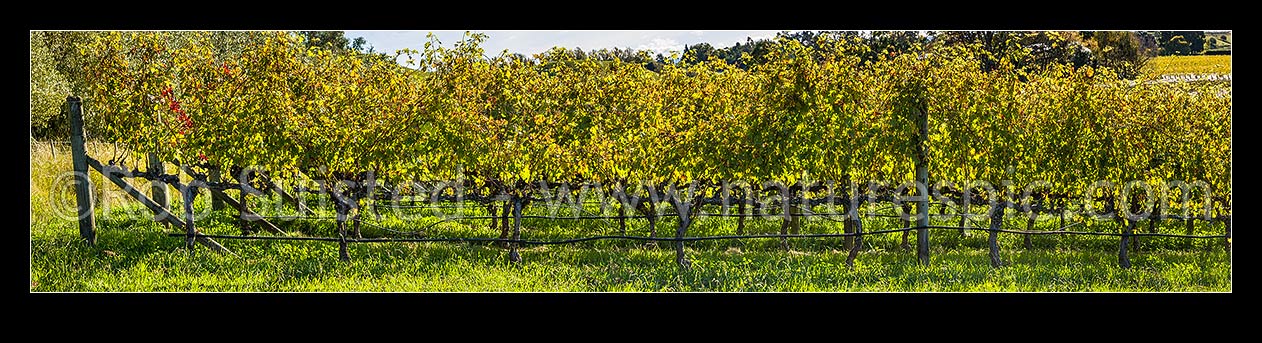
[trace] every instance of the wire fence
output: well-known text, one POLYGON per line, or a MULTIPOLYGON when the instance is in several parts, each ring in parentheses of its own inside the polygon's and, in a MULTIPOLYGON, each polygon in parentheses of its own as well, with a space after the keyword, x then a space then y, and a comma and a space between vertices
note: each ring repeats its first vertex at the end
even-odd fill
MULTIPOLYGON (((959 230, 963 227, 941 226, 916 226, 904 228, 876 230, 858 233, 798 234, 729 235, 719 236, 679 237, 655 237, 616 235, 593 236, 556 240, 537 240, 494 238, 440 237, 428 238, 356 238, 320 237, 262 236, 220 235, 169 233, 170 237, 201 237, 223 239, 301 241, 319 241, 359 243, 416 242, 498 242, 531 245, 544 245, 569 244, 601 240, 622 240, 684 242, 715 240, 766 239, 778 238, 787 239, 855 237, 914 231, 922 229, 959 230)), ((1169 237, 1199 239, 1227 238, 1227 235, 1190 235, 1155 233, 1133 233, 1129 234, 1117 233, 1059 230, 1049 231, 1034 231, 981 228, 974 228, 971 230, 1033 235, 1080 235, 1122 237, 1169 237)))
MULTIPOLYGON (((517 246, 564 245, 598 241, 641 241, 674 243, 679 251, 681 264, 686 268, 688 264, 683 260, 682 245, 686 242, 779 239, 783 245, 789 240, 836 238, 855 238, 846 262, 850 267, 863 244, 862 237, 869 236, 905 233, 922 230, 966 230, 1034 236, 1065 235, 1121 238, 1119 260, 1123 267, 1130 267, 1126 240, 1149 237, 1192 239, 1230 239, 1230 230, 1223 234, 1178 234, 1154 232, 1127 232, 1075 231, 1070 228, 1081 226, 1084 222, 1073 222, 1051 230, 1016 230, 979 225, 975 227, 962 226, 922 225, 866 231, 834 233, 785 234, 783 225, 780 234, 732 234, 687 236, 678 231, 676 236, 643 236, 622 234, 599 234, 557 239, 519 239, 522 220, 610 220, 680 218, 680 213, 658 213, 654 215, 582 216, 550 216, 521 214, 517 208, 511 217, 493 215, 495 209, 488 209, 492 216, 463 215, 441 218, 414 231, 395 230, 375 220, 363 220, 363 216, 339 218, 346 223, 352 222, 406 237, 374 237, 368 238, 247 235, 217 235, 197 233, 168 233, 169 237, 182 237, 186 239, 203 238, 239 240, 336 242, 341 244, 344 259, 347 255, 346 245, 354 243, 410 243, 433 242, 464 243, 499 243, 511 246, 510 261, 519 262, 516 251, 517 246), (491 220, 494 229, 495 222, 512 218, 514 229, 518 232, 512 238, 496 237, 431 237, 426 234, 430 228, 443 223, 464 220, 491 220)), ((691 218, 709 217, 724 218, 738 217, 755 218, 780 218, 786 222, 793 217, 818 217, 834 222, 845 222, 834 217, 850 215, 845 213, 824 213, 807 211, 803 213, 788 212, 765 215, 741 213, 694 213, 691 218)), ((973 219, 981 214, 957 213, 928 214, 934 217, 959 217, 975 224, 981 224, 973 219)), ((273 219, 338 221, 339 217, 318 216, 300 217, 269 216, 273 219)), ((998 248, 991 236, 991 258, 993 266, 1000 267, 998 248)), ((909 219, 899 215, 879 214, 872 212, 863 216, 870 217, 909 219)), ((897 206, 886 206, 879 211, 897 210, 897 206)), ((445 209, 461 208, 465 206, 441 206, 445 209)), ((502 227, 505 233, 509 229, 502 227)))
MULTIPOLYGON (((765 239, 780 239, 782 243, 790 239, 850 238, 925 230, 966 230, 1034 236, 1061 235, 1120 237, 1122 241, 1119 254, 1125 268, 1129 265, 1126 254, 1128 238, 1155 237, 1192 239, 1225 239, 1230 248, 1230 216, 1198 217, 1162 215, 1161 219, 1177 220, 1228 221, 1225 234, 1204 235, 1150 232, 1136 232, 1123 228, 1121 232, 1075 231, 1069 229, 1082 223, 1063 224, 1067 206, 1054 207, 974 202, 975 206, 987 206, 991 211, 1021 208, 1017 217, 1032 220, 1040 214, 1062 214, 1062 226, 1052 230, 1016 230, 991 227, 985 223, 989 214, 970 213, 967 209, 958 207, 961 200, 951 204, 943 201, 931 202, 931 206, 939 206, 939 213, 923 213, 931 218, 961 217, 960 226, 924 225, 911 226, 912 215, 906 208, 912 203, 896 201, 897 197, 888 195, 878 197, 860 196, 869 207, 864 211, 835 211, 838 205, 844 206, 850 199, 838 197, 816 198, 794 197, 761 202, 748 199, 698 198, 692 203, 701 206, 723 206, 722 212, 671 212, 672 206, 650 205, 651 211, 619 202, 610 203, 608 197, 598 201, 578 201, 565 204, 549 201, 557 199, 523 197, 508 198, 479 195, 467 196, 437 196, 421 201, 413 199, 409 205, 400 204, 398 200, 369 199, 371 212, 364 211, 353 217, 346 216, 346 210, 353 205, 343 198, 334 197, 332 206, 340 211, 338 216, 298 215, 252 215, 258 219, 286 221, 337 221, 341 237, 323 237, 246 235, 221 235, 201 233, 191 229, 187 232, 169 233, 169 237, 182 237, 191 242, 195 239, 209 239, 340 242, 342 258, 349 259, 345 244, 354 243, 424 242, 470 242, 501 243, 511 245, 510 260, 517 261, 516 245, 560 245, 609 240, 667 242, 675 244, 680 264, 687 267, 683 252, 683 242, 765 239), (685 236, 689 226, 706 217, 718 218, 765 219, 782 219, 786 225, 792 219, 818 217, 834 222, 846 222, 834 218, 845 217, 856 222, 863 218, 901 218, 907 227, 842 233, 799 233, 787 234, 783 225, 780 234, 721 234, 685 236), (626 235, 624 226, 618 235, 599 234, 557 239, 523 239, 519 237, 523 220, 573 221, 647 219, 651 222, 665 218, 677 218, 680 226, 673 237, 657 237, 652 230, 649 236, 626 235), (487 220, 503 222, 502 231, 507 233, 509 218, 514 232, 513 237, 425 237, 427 230, 442 223, 466 220, 487 220), (379 208, 411 210, 431 210, 429 217, 439 219, 415 231, 399 231, 371 220, 363 221, 363 213, 373 218, 379 208), (411 237, 348 238, 343 223, 364 224, 376 229, 411 237), (523 205, 542 200, 553 214, 562 209, 568 209, 570 216, 523 214, 523 205), (604 214, 615 204, 622 206, 618 215, 594 215, 586 209, 590 205, 598 205, 604 214), (495 214, 496 205, 507 207, 510 203, 517 205, 512 216, 495 214), (491 215, 466 215, 465 210, 486 210, 491 215), (750 212, 741 209, 731 214, 732 205, 748 205, 750 212), (814 206, 831 206, 832 211, 813 211, 814 206), (645 213, 629 216, 622 211, 645 213), (443 210, 454 210, 461 213, 447 213, 443 210), (889 202, 894 204, 875 208, 889 202), (945 213, 950 208, 955 213, 945 213)), ((203 182, 203 187, 219 190, 239 189, 240 185, 229 182, 211 183, 203 182)), ((110 171, 117 176, 154 179, 168 176, 110 171)), ((997 247, 993 235, 990 239, 992 261, 998 261, 997 247)), ((857 251, 852 249, 846 265, 851 265, 857 251)), ((649 199, 637 198, 631 204, 641 204, 649 199)), ((665 199, 656 199, 649 204, 661 202, 665 199)))

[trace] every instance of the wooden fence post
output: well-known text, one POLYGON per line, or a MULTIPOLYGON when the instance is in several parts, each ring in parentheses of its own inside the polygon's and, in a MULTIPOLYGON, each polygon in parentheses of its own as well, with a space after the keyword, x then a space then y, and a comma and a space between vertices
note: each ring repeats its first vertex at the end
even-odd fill
MULTIPOLYGON (((513 207, 512 211, 513 215, 513 232, 512 239, 515 241, 520 239, 522 208, 522 200, 520 196, 513 196, 513 207)), ((521 262, 521 258, 518 252, 519 243, 514 242, 510 244, 509 261, 513 263, 521 262)))
POLYGON ((67 98, 68 111, 71 129, 70 139, 71 144, 77 206, 77 212, 80 234, 90 245, 95 245, 96 240, 95 223, 90 180, 88 176, 88 170, 85 141, 84 127, 81 98, 72 96, 67 98))
MULTIPOLYGON (((208 180, 213 183, 217 183, 222 182, 222 179, 220 169, 217 167, 209 168, 208 180)), ((222 200, 216 197, 212 197, 211 202, 213 211, 218 211, 224 209, 224 204, 222 200)))
POLYGON ((197 232, 194 225, 194 209, 192 204, 194 203, 197 190, 192 184, 196 181, 191 181, 181 188, 182 196, 186 234, 186 247, 191 250, 196 239, 197 232))
MULTIPOLYGON (((167 185, 163 182, 159 180, 150 180, 151 186, 152 200, 164 209, 170 209, 170 203, 167 194, 167 185)), ((147 157, 148 159, 148 169, 150 173, 157 174, 165 174, 165 167, 163 162, 159 159, 157 155, 153 153, 149 153, 147 157)), ((154 214, 154 220, 162 223, 166 223, 166 212, 159 212, 154 214)))

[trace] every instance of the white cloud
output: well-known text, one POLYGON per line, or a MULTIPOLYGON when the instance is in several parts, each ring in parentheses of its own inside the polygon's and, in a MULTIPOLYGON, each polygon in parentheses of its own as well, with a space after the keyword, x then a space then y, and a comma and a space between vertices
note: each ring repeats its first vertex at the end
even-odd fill
POLYGON ((684 46, 674 39, 658 37, 654 37, 652 40, 644 44, 639 45, 636 49, 645 50, 650 50, 659 53, 665 54, 671 51, 682 51, 684 46))
POLYGON ((766 39, 768 40, 773 39, 776 35, 775 33, 771 33, 769 34, 765 34, 753 36, 748 37, 755 41, 760 40, 766 39))

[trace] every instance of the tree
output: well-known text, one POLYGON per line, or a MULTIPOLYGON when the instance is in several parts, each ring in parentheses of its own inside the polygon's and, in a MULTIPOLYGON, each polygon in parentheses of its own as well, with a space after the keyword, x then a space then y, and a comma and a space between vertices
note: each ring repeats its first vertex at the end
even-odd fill
POLYGON ((45 32, 32 31, 30 35, 30 94, 31 110, 30 114, 32 135, 34 137, 46 138, 55 135, 53 131, 59 132, 57 122, 54 118, 60 115, 67 96, 71 94, 69 84, 64 76, 56 70, 54 57, 45 44, 45 32))
POLYGON ((1152 32, 1145 31, 1141 31, 1136 33, 1140 41, 1141 52, 1145 55, 1150 57, 1154 57, 1158 55, 1160 49, 1158 45, 1157 38, 1152 32))
MULTIPOLYGON (((983 71, 993 71, 1005 60, 1014 65, 1019 65, 1020 56, 1023 52, 1014 36, 1014 32, 992 31, 947 31, 933 33, 934 41, 947 46, 956 45, 972 45, 978 53, 979 62, 983 71)), ((873 46, 875 53, 881 53, 881 50, 876 50, 877 46, 873 46)))
POLYGON ((700 43, 692 46, 685 46, 683 53, 683 61, 686 63, 697 63, 709 60, 712 56, 716 57, 720 55, 718 50, 709 44, 707 43, 700 43))
POLYGON ((350 49, 358 51, 363 51, 367 50, 369 52, 373 52, 373 50, 368 44, 366 40, 362 37, 357 37, 352 40, 350 44, 350 49), (364 49, 367 45, 368 49, 364 49))
POLYGON ((1142 44, 1138 34, 1127 31, 1100 31, 1091 35, 1095 53, 1095 61, 1097 65, 1114 70, 1120 78, 1131 79, 1139 76, 1142 68, 1147 62, 1149 58, 1142 50, 1142 44))
MULTIPOLYGON (((1085 59, 1083 55, 1091 55, 1082 49, 1087 47, 1082 41, 1082 35, 1078 32, 1039 31, 1022 34, 1018 39, 1022 47, 1029 49, 1029 58, 1025 63, 1030 66, 1046 66, 1052 64, 1068 64, 1080 67, 1091 63, 1089 58, 1085 59)), ((1092 49, 1084 49, 1089 52, 1092 49)))
POLYGON ((1160 44, 1161 48, 1160 55, 1195 55, 1203 53, 1205 40, 1203 31, 1159 31, 1157 39, 1160 44))
POLYGON ((54 32, 41 32, 41 39, 51 56, 53 68, 67 79, 72 94, 81 94, 87 81, 82 72, 85 68, 85 62, 80 51, 76 48, 90 41, 93 37, 101 35, 101 32, 79 31, 58 31, 54 32))

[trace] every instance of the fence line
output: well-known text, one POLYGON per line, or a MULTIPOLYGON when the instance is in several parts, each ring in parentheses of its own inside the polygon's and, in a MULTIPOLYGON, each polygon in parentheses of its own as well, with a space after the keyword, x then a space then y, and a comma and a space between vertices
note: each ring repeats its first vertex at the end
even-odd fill
MULTIPOLYGON (((417 242, 499 242, 538 245, 571 244, 590 241, 615 239, 622 240, 657 241, 675 242, 682 241, 688 242, 714 240, 759 239, 780 238, 785 239, 854 237, 902 232, 923 229, 958 230, 962 227, 932 225, 880 230, 858 233, 800 234, 735 235, 682 237, 656 237, 613 235, 592 236, 559 240, 536 240, 489 238, 376 238, 344 239, 350 243, 417 242)), ((1058 230, 1050 231, 1030 231, 1002 229, 975 228, 971 230, 1037 235, 1071 235, 1153 237, 1167 237, 1201 239, 1225 238, 1227 235, 1186 235, 1151 233, 1134 233, 1130 234, 1058 230)), ((335 237, 250 236, 197 234, 193 237, 251 240, 329 241, 338 242, 343 239, 335 237)), ((185 233, 168 233, 172 237, 187 237, 185 233)))

